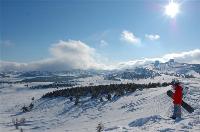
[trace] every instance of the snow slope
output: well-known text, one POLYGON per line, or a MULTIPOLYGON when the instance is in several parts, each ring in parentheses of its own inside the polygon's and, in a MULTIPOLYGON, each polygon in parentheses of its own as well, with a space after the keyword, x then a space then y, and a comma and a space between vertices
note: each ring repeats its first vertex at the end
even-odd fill
MULTIPOLYGON (((126 95, 120 98, 116 98, 111 101, 106 101, 102 102, 95 100, 91 100, 90 97, 81 98, 81 102, 77 107, 68 99, 63 97, 50 99, 39 99, 45 93, 53 89, 35 90, 30 90, 19 84, 12 87, 8 85, 0 89, 0 132, 16 131, 12 123, 12 119, 26 118, 26 123, 19 127, 26 132, 72 132, 95 132, 99 122, 102 122, 105 132, 122 132, 145 131, 159 131, 163 132, 174 131, 200 131, 200 78, 194 78, 190 79, 182 79, 182 81, 186 86, 190 88, 188 94, 184 100, 190 104, 195 108, 195 113, 190 114, 183 110, 183 119, 179 121, 175 121, 168 118, 172 112, 172 101, 166 94, 167 89, 168 91, 171 87, 166 87, 147 89, 140 91, 138 90, 130 95, 126 95), (20 109, 24 104, 27 105, 31 103, 31 98, 35 96, 34 107, 32 112, 22 113, 20 109)), ((158 78, 157 78, 147 81, 153 82, 158 81, 158 78)), ((144 81, 139 80, 139 82, 143 82, 144 81)))

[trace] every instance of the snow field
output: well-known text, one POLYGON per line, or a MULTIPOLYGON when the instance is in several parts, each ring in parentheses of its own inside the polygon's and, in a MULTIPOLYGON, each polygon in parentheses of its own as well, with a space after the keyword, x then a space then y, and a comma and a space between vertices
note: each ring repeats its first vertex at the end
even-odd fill
MULTIPOLYGON (((200 81, 199 77, 194 79, 184 79, 180 80, 189 88, 188 94, 184 100, 195 108, 195 113, 190 114, 183 110, 183 119, 175 121, 169 118, 172 112, 172 100, 166 95, 166 91, 172 88, 170 86, 166 87, 146 89, 142 90, 143 91, 138 90, 129 95, 124 95, 123 97, 114 99, 111 101, 106 101, 102 102, 95 100, 91 100, 90 97, 81 98, 81 103, 76 106, 68 99, 63 97, 48 99, 39 99, 45 93, 55 89, 42 89, 33 90, 25 88, 23 85, 15 85, 11 87, 7 86, 1 90, 0 95, 0 131, 4 132, 11 131, 16 131, 12 123, 12 119, 19 118, 17 119, 26 118, 26 123, 20 127, 26 132, 76 132, 95 132, 99 122, 102 122, 104 128, 104 132, 119 132, 148 131, 158 131, 162 132, 179 131, 200 131, 200 81), (35 97, 33 111, 22 113, 20 109, 24 104, 29 106, 32 97, 35 97)), ((145 82, 151 82, 162 81, 162 77, 149 80, 139 80, 140 83, 145 82)), ((94 82, 97 85, 102 82, 90 81, 101 79, 91 78, 88 80, 82 82, 84 83, 88 81, 94 82)), ((165 80, 170 80, 170 77, 165 76, 165 80)))

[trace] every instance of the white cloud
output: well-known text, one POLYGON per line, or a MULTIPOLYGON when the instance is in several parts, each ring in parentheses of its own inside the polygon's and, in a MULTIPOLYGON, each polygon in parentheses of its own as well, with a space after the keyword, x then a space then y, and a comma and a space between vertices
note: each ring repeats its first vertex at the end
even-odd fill
POLYGON ((100 43, 100 47, 104 47, 108 45, 108 42, 104 40, 101 40, 100 43))
POLYGON ((150 40, 152 41, 160 39, 160 36, 156 34, 155 35, 153 34, 146 34, 145 37, 150 40))
POLYGON ((137 45, 141 43, 141 40, 134 35, 133 33, 126 30, 124 30, 121 34, 121 40, 122 40, 134 45, 137 45))
POLYGON ((25 68, 29 65, 25 63, 10 62, 4 61, 0 61, 0 71, 8 71, 12 70, 21 71, 26 70, 24 71, 28 70, 25 68))
POLYGON ((186 51, 188 52, 175 53, 167 54, 163 56, 164 61, 165 60, 174 59, 179 62, 190 63, 196 64, 200 64, 200 49, 194 49, 196 50, 186 51))
POLYGON ((80 41, 68 40, 70 41, 63 41, 61 40, 60 42, 51 46, 49 50, 51 54, 52 54, 54 59, 58 60, 68 66, 74 68, 85 68, 85 69, 89 68, 93 68, 98 67, 98 65, 95 60, 95 49, 94 49, 90 47, 84 43, 80 41))

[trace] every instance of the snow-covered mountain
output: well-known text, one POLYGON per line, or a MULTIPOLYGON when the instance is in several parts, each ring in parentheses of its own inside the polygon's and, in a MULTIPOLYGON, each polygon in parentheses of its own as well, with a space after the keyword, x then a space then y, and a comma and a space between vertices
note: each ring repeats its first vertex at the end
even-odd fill
POLYGON ((173 59, 169 60, 170 61, 163 63, 159 63, 161 62, 156 61, 152 67, 152 69, 155 69, 153 70, 160 72, 158 73, 163 73, 176 75, 186 77, 193 77, 191 76, 195 77, 199 75, 200 71, 200 64, 195 64, 179 63, 177 62, 173 59))

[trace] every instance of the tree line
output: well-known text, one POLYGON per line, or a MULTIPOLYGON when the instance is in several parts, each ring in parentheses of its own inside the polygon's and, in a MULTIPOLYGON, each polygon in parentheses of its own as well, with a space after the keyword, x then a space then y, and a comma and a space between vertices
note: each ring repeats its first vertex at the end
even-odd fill
POLYGON ((69 83, 54 83, 45 85, 40 85, 29 87, 32 89, 41 89, 54 88, 68 87, 72 87, 76 85, 77 84, 69 83))
POLYGON ((90 96, 92 98, 90 99, 95 99, 99 98, 102 102, 102 97, 104 97, 108 100, 112 100, 112 97, 116 96, 119 97, 124 95, 128 93, 132 93, 138 89, 140 90, 148 88, 165 87, 170 85, 170 83, 169 83, 163 82, 165 83, 157 83, 139 84, 132 83, 122 84, 115 84, 105 85, 91 86, 77 87, 64 89, 52 91, 53 92, 49 92, 43 95, 42 98, 46 98, 61 97, 69 97, 70 101, 75 100, 75 104, 78 104, 80 97, 90 96))

